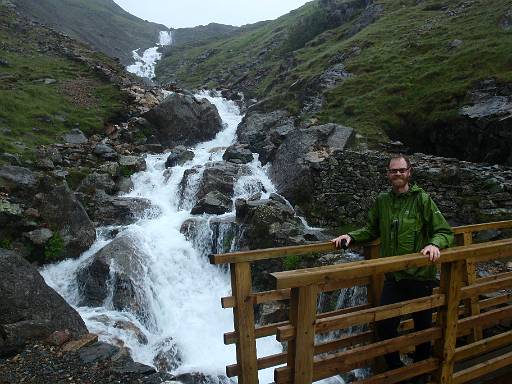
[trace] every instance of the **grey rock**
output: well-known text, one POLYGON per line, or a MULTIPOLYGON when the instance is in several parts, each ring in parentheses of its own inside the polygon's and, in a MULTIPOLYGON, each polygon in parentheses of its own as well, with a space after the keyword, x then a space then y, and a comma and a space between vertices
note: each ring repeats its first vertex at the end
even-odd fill
POLYGON ((122 169, 124 169, 128 170, 132 173, 138 172, 146 170, 146 163, 144 158, 143 157, 135 156, 119 156, 118 162, 122 169))
POLYGON ((455 39, 453 40, 449 43, 449 47, 453 49, 456 48, 457 48, 463 44, 463 41, 459 39, 455 39))
POLYGON ((144 290, 140 282, 140 277, 144 272, 143 261, 146 256, 137 244, 136 239, 133 234, 121 234, 94 255, 90 264, 86 266, 78 272, 77 278, 82 298, 80 305, 97 306, 102 305, 107 296, 110 283, 112 291, 112 304, 115 309, 129 311, 135 314, 142 321, 146 321, 150 316, 145 310, 147 303, 144 290), (111 269, 111 264, 115 264, 115 269, 111 269))
POLYGON ((186 162, 192 160, 194 157, 194 153, 191 151, 186 149, 186 147, 180 145, 173 148, 166 160, 165 167, 170 168, 178 165, 182 165, 186 162))
POLYGON ((248 147, 248 145, 234 144, 226 149, 223 155, 223 160, 231 162, 237 164, 244 164, 248 163, 252 161, 254 157, 252 153, 248 147))
POLYGON ((42 189, 41 193, 37 194, 37 204, 34 208, 38 209, 42 219, 47 223, 58 233, 63 242, 61 258, 77 257, 91 246, 96 238, 96 232, 94 226, 81 203, 77 200, 72 192, 64 181, 46 180, 45 184, 42 189))
POLYGON ((199 142, 212 139, 222 129, 222 122, 217 110, 218 109, 205 99, 198 100, 191 96, 174 93, 167 97, 164 101, 144 115, 153 128, 159 142, 163 145, 169 147, 180 145, 193 145, 199 142))
POLYGON ((499 26, 504 30, 507 31, 511 31, 512 29, 512 8, 509 8, 501 18, 499 22, 499 26))
POLYGON ((343 150, 353 142, 354 134, 351 128, 335 124, 328 124, 302 129, 298 129, 290 133, 277 151, 271 169, 271 178, 278 188, 278 192, 294 204, 307 197, 308 193, 314 188, 312 174, 318 171, 318 165, 330 156, 333 152, 343 150))
POLYGON ((13 203, 8 200, 8 199, 1 197, 0 198, 0 215, 19 216, 23 213, 23 211, 19 204, 13 203))
POLYGON ((148 200, 143 198, 129 197, 113 197, 100 190, 95 195, 91 218, 100 225, 127 225, 133 223, 139 219, 147 210, 151 208, 151 202, 148 200))
POLYGON ((46 228, 40 228, 35 230, 34 230, 27 233, 24 235, 34 244, 40 246, 42 246, 47 243, 49 239, 53 236, 53 232, 50 229, 46 228))
POLYGON ((273 160, 276 150, 281 144, 288 133, 294 130, 294 121, 286 111, 275 111, 268 113, 262 113, 258 111, 248 111, 237 128, 238 141, 243 144, 247 144, 250 151, 259 154, 259 160, 264 164, 273 160))
POLYGON ((121 193, 128 193, 133 190, 134 186, 133 181, 128 177, 119 177, 116 183, 116 190, 118 190, 120 194, 121 193))
POLYGON ((182 362, 182 358, 180 353, 174 340, 169 337, 157 345, 156 349, 161 351, 154 358, 153 362, 159 371, 172 371, 176 369, 180 366, 182 362))
POLYGON ((87 143, 87 139, 83 132, 77 128, 74 128, 68 133, 63 136, 64 142, 70 144, 74 144, 78 145, 87 143))
POLYGON ((212 191, 207 193, 204 197, 200 199, 190 212, 193 214, 201 214, 205 213, 212 214, 222 214, 230 211, 231 207, 231 199, 225 195, 218 191, 212 191))
POLYGON ((118 155, 116 151, 109 145, 104 143, 99 143, 95 146, 94 150, 94 154, 103 158, 104 159, 108 160, 117 159, 118 155))
POLYGON ((120 171, 120 167, 118 162, 107 161, 99 166, 98 168, 101 172, 102 173, 106 173, 110 175, 111 177, 115 177, 119 176, 120 171))
POLYGON ((109 359, 115 355, 119 350, 119 348, 107 343, 101 342, 97 342, 89 346, 84 347, 79 350, 79 355, 82 362, 86 364, 90 364, 96 362, 103 361, 109 359))
POLYGON ((102 190, 110 194, 115 193, 116 189, 115 190, 116 185, 110 175, 106 173, 93 173, 87 175, 80 184, 77 189, 78 192, 82 192, 88 194, 94 194, 98 190, 102 190))
POLYGON ((87 331, 85 324, 77 312, 56 292, 48 286, 38 272, 30 263, 14 252, 0 249, 0 325, 7 334, 7 339, 0 338, 0 354, 12 352, 13 346, 15 350, 17 345, 21 345, 30 340, 42 340, 57 330, 69 329, 77 337, 84 335, 87 331))
POLYGON ((8 153, 1 153, 0 156, 0 160, 2 160, 11 165, 17 166, 21 166, 22 165, 20 160, 18 156, 8 153))
POLYGON ((221 193, 229 197, 233 196, 234 184, 239 174, 244 170, 232 163, 220 162, 214 162, 206 165, 196 196, 199 199, 201 199, 211 192, 216 191, 221 193))
POLYGON ((30 170, 26 168, 15 166, 11 166, 9 165, 0 167, 0 190, 10 193, 15 192, 19 192, 23 193, 26 192, 30 194, 35 190, 38 185, 38 175, 30 170))

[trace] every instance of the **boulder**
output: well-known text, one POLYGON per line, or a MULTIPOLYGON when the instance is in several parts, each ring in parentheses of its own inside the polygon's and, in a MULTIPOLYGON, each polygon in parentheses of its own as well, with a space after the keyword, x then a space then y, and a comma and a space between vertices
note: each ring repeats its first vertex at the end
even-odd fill
POLYGON ((80 144, 84 144, 88 141, 86 137, 81 130, 80 130, 76 128, 70 131, 63 136, 64 142, 70 144, 75 144, 79 145, 80 144))
POLYGON ((237 128, 238 141, 243 144, 247 144, 250 151, 259 154, 259 160, 264 164, 273 160, 276 150, 281 144, 288 133, 294 130, 294 119, 285 111, 276 111, 264 113, 257 110, 253 111, 249 110, 237 128))
POLYGON ((141 277, 144 273, 144 263, 145 253, 137 246, 136 239, 131 234, 123 233, 93 255, 90 263, 78 272, 77 277, 80 292, 82 297, 80 305, 95 306, 101 306, 109 294, 109 289, 112 289, 112 302, 115 309, 129 311, 137 315, 139 319, 144 320, 148 318, 144 308, 146 301, 144 288, 140 285, 141 277))
POLYGON ((245 171, 232 163, 226 162, 214 162, 206 165, 197 193, 197 198, 201 199, 211 192, 216 191, 221 193, 229 197, 233 196, 234 188, 234 184, 239 173, 245 171))
POLYGON ((77 257, 91 246, 96 238, 96 232, 93 224, 81 203, 77 200, 65 181, 46 178, 41 188, 42 192, 36 195, 36 208, 39 212, 42 220, 48 224, 54 231, 58 233, 62 244, 59 250, 59 255, 54 255, 53 259, 73 257, 77 257))
POLYGON ((144 157, 135 156, 129 155, 131 156, 120 156, 118 161, 121 169, 121 174, 127 176, 132 174, 138 172, 146 170, 146 163, 144 157))
POLYGON ((234 144, 226 149, 223 155, 223 160, 237 164, 244 164, 248 163, 252 161, 254 157, 251 151, 248 147, 248 145, 238 144, 234 144))
POLYGON ((352 143, 354 136, 353 129, 335 124, 326 124, 302 129, 297 129, 290 133, 288 135, 277 151, 271 169, 271 177, 275 185, 277 185, 279 193, 295 204, 306 198, 313 188, 312 181, 312 175, 315 171, 316 164, 321 162, 335 151, 343 150, 352 143))
POLYGON ((157 106, 144 114, 144 118, 150 123, 155 135, 160 143, 165 146, 170 147, 177 145, 182 145, 191 146, 203 141, 213 139, 222 127, 222 121, 215 106, 205 99, 199 100, 192 96, 177 93, 173 93, 157 106))
POLYGON ((116 151, 109 145, 104 143, 99 143, 95 146, 94 150, 94 154, 106 160, 110 160, 117 159, 118 155, 116 151))
POLYGON ((102 190, 109 194, 114 194, 116 185, 111 176, 107 173, 90 173, 82 180, 77 189, 77 192, 82 192, 90 195, 94 194, 97 190, 102 190))
POLYGON ((94 197, 94 203, 90 218, 100 225, 126 225, 136 222, 144 213, 144 212, 151 208, 151 203, 148 199, 132 197, 118 197, 111 196, 102 191, 97 191, 94 197))
POLYGON ((185 146, 179 145, 172 149, 172 150, 167 158, 165 165, 166 168, 170 168, 178 165, 182 165, 186 162, 191 160, 194 158, 194 154, 191 150, 187 150, 185 146))
POLYGON ((172 371, 176 369, 181 365, 182 359, 176 344, 174 340, 170 337, 163 341, 158 344, 154 349, 159 350, 158 354, 154 358, 153 362, 159 371, 172 371))
POLYGON ((28 341, 39 340, 44 340, 57 330, 68 330, 76 337, 84 335, 87 331, 85 324, 79 315, 60 295, 47 285, 42 277, 30 263, 14 252, 0 249, 0 326, 5 335, 0 338, 0 355, 16 351, 28 341))
POLYGON ((39 175, 26 168, 17 166, 8 165, 0 167, 0 190, 9 194, 18 194, 24 196, 31 197, 38 187, 39 175))
POLYGON ((42 246, 48 242, 53 235, 53 233, 50 229, 46 228, 41 228, 25 233, 25 236, 34 244, 38 246, 42 246))
POLYGON ((204 214, 202 213, 215 214, 219 215, 230 211, 232 204, 231 199, 227 196, 216 190, 208 193, 202 198, 198 201, 196 205, 192 208, 191 213, 194 214, 204 214))

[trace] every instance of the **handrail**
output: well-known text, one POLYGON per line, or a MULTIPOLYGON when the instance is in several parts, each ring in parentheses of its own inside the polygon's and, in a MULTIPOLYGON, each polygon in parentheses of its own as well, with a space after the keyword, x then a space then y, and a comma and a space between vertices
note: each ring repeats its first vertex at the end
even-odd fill
MULTIPOLYGON (((423 267, 432 263, 423 255, 416 253, 406 255, 386 257, 375 260, 366 260, 321 267, 307 268, 298 270, 270 273, 277 281, 276 287, 280 289, 318 284, 323 284, 337 280, 361 278, 371 276, 375 274, 380 274, 397 271, 413 267, 423 267)), ((492 258, 500 258, 512 256, 512 238, 490 242, 470 245, 451 248, 443 251, 442 255, 438 262, 444 263, 474 259, 477 261, 483 261, 492 258)))

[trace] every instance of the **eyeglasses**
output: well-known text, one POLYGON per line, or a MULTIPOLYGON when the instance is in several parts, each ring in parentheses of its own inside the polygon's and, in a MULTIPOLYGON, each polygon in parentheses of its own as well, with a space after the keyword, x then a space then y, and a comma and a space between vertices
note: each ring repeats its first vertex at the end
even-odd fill
POLYGON ((410 168, 411 167, 406 167, 408 168, 400 168, 392 169, 388 169, 388 173, 392 174, 396 174, 398 173, 403 174, 407 172, 410 168))

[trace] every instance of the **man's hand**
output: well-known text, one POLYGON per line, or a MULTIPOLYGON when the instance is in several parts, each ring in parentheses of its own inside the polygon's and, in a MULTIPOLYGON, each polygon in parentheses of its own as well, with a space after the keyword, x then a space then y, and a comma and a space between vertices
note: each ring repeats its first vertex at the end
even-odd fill
POLYGON ((337 248, 340 248, 343 242, 344 239, 346 243, 347 248, 348 247, 351 241, 351 237, 349 235, 345 234, 342 235, 330 241, 333 243, 334 243, 337 248))
POLYGON ((423 255, 428 256, 430 261, 435 262, 439 259, 441 254, 439 249, 436 245, 429 244, 422 249, 421 252, 423 255))

